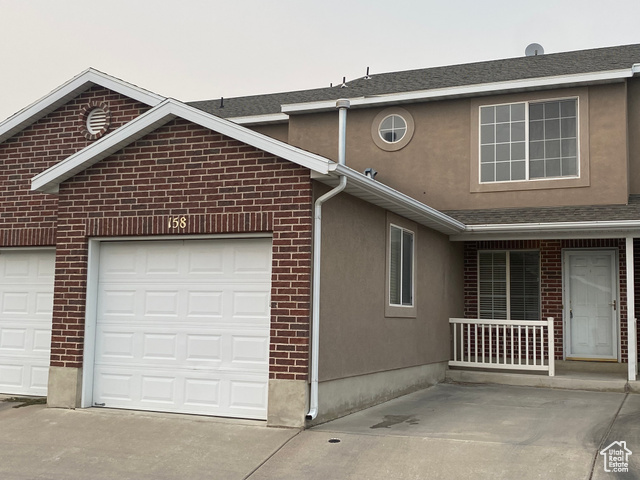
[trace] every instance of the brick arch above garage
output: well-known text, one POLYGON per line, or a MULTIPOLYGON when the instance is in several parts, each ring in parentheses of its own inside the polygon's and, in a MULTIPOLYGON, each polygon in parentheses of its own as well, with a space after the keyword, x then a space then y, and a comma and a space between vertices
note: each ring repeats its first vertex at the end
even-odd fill
POLYGON ((82 364, 88 249, 88 238, 97 236, 120 237, 237 233, 269 233, 273 236, 271 310, 270 378, 307 380, 308 370, 312 204, 310 170, 184 120, 178 118, 64 182, 60 185, 57 242, 57 277, 54 300, 52 366, 80 368, 82 364), (169 228, 169 217, 185 218, 185 228, 169 228))

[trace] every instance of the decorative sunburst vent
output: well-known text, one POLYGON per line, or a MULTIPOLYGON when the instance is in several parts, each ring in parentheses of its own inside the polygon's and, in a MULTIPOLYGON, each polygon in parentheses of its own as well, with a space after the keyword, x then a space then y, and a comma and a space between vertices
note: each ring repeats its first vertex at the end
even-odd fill
POLYGON ((89 140, 95 140, 103 136, 107 131, 110 125, 111 113, 106 104, 93 102, 83 108, 81 128, 82 134, 89 140))

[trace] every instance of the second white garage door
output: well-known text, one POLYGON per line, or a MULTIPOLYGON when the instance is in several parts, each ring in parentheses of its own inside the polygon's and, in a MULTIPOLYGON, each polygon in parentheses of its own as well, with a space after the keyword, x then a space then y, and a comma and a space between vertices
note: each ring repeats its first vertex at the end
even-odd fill
POLYGON ((109 407, 266 419, 268 383, 271 265, 271 239, 248 239, 145 241, 102 243, 100 250, 93 402, 109 407))
POLYGON ((47 394, 47 387, 50 357, 54 277, 55 251, 51 249, 7 249, 0 251, 0 393, 43 396, 47 394))

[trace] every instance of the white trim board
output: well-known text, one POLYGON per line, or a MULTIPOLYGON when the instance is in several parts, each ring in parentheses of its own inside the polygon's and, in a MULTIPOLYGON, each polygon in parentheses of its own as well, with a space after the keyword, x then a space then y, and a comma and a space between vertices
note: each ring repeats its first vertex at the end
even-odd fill
MULTIPOLYGON (((578 85, 608 83, 622 80, 632 77, 636 71, 632 68, 590 73, 535 78, 482 84, 466 85, 454 87, 377 95, 362 97, 355 97, 343 96, 351 102, 351 108, 397 104, 462 97, 554 88, 564 88, 578 85)), ((295 114, 334 110, 336 100, 324 100, 320 101, 282 105, 281 112, 288 114, 295 114)))

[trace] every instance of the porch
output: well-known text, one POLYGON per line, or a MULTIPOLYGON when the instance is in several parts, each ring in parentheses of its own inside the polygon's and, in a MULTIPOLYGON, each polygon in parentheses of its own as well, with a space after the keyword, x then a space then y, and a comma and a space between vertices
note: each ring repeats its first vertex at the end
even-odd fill
POLYGON ((542 239, 465 241, 464 289, 465 299, 464 318, 451 318, 451 381, 487 382, 551 387, 622 391, 626 388, 632 388, 637 377, 637 349, 638 331, 635 319, 638 263, 640 246, 638 239, 628 236, 624 238, 542 239), (556 372, 554 365, 559 362, 562 366, 556 372), (468 370, 474 373, 459 373, 468 370))
POLYGON ((627 364, 604 362, 555 361, 555 376, 549 376, 548 372, 536 371, 519 371, 495 369, 470 368, 450 366, 446 373, 446 383, 487 384, 538 387, 557 389, 609 392, 622 392, 640 393, 640 381, 628 380, 627 364))

